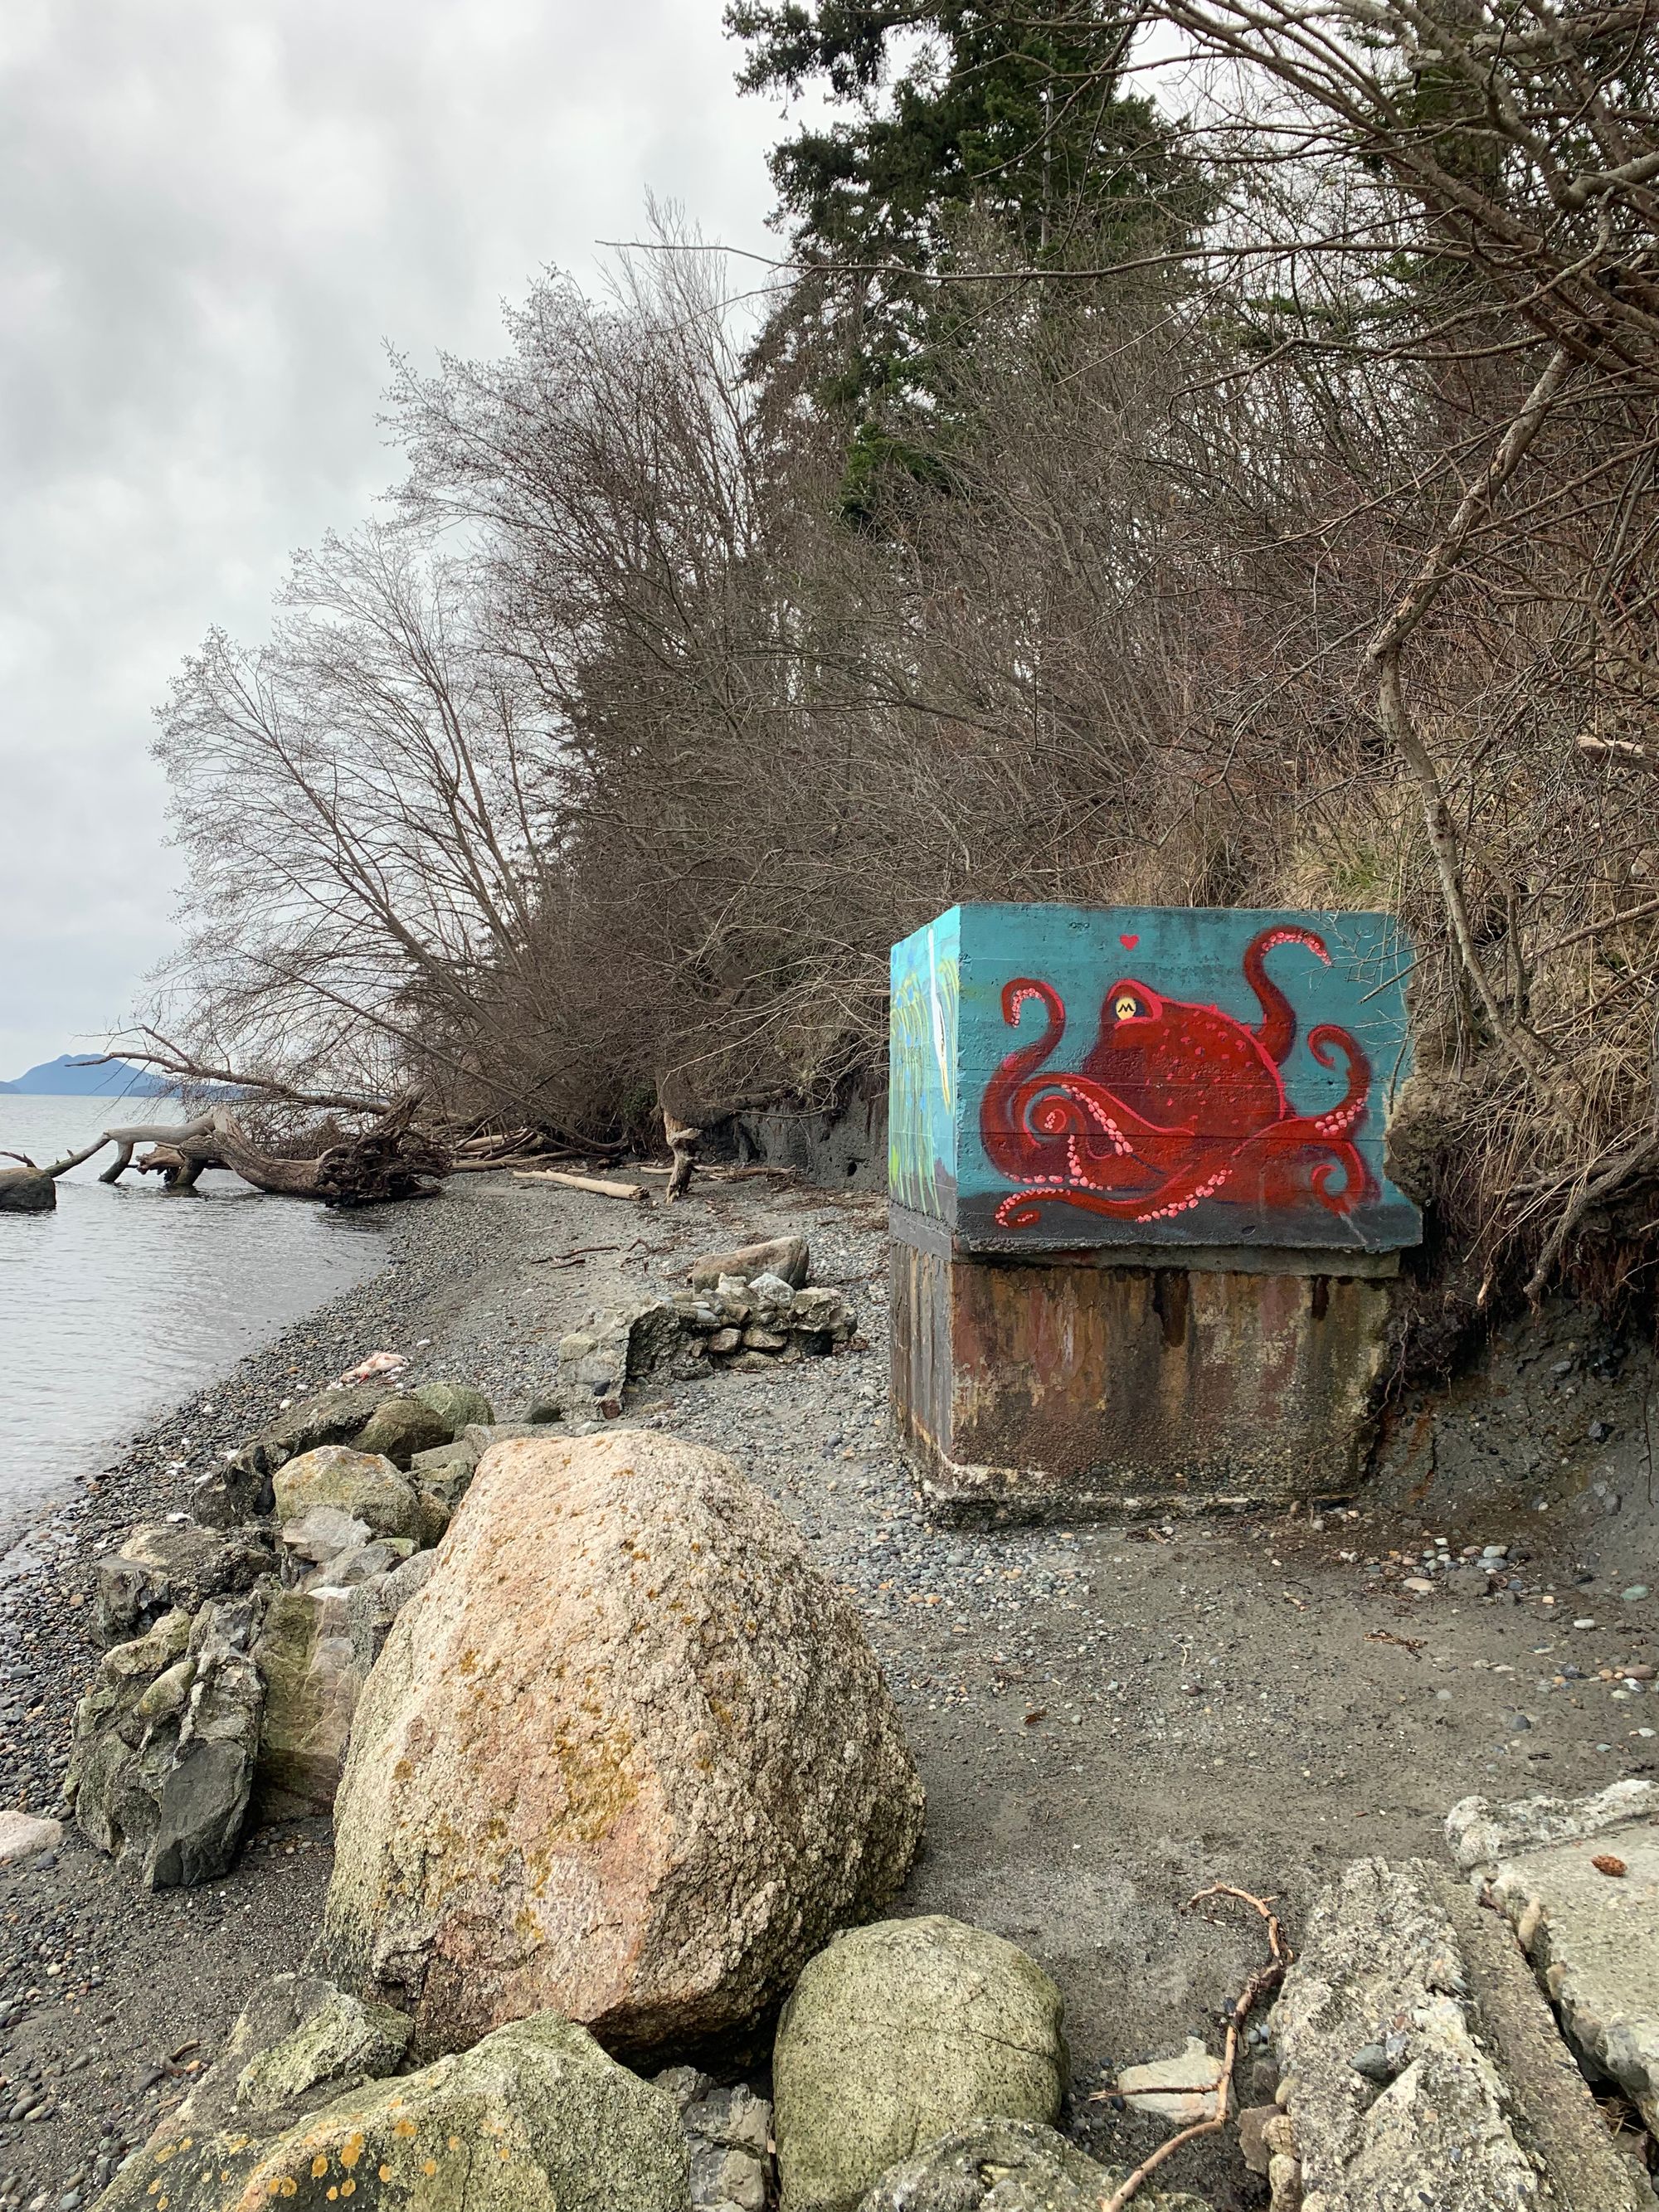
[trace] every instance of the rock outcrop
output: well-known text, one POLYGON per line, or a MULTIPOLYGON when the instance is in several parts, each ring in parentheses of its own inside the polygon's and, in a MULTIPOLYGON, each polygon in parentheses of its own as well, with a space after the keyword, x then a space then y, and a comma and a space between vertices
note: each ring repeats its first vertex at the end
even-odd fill
POLYGON ((1069 2073, 1060 1993, 1044 1971, 1011 1942, 942 1915, 883 1922, 841 1936, 806 1966, 781 2017, 774 2053, 775 2129, 784 2212, 852 2212, 881 2175, 951 2131, 991 2115, 1051 2126, 1059 2116, 1069 2073))
POLYGON ((106 1653, 99 1676, 78 1705, 65 1790, 82 1831, 96 1848, 136 1869, 145 1888, 195 1885, 224 1873, 234 1856, 249 1799, 264 1705, 264 1687, 249 1651, 257 1612, 252 1600, 210 1601, 191 1619, 179 1609, 165 1616, 146 1636, 106 1653))
MULTIPOLYGON (((858 2212, 1098 2212, 1126 2175, 1127 2168, 1099 2165, 1049 2128, 993 2116, 955 2131, 886 2172, 858 2205, 858 2212)), ((1136 2193, 1136 2212, 1210 2212, 1202 2200, 1187 2194, 1170 2195, 1152 2185, 1136 2193)))
POLYGON ((902 1881, 920 1838, 923 1798, 888 1691, 853 1611, 815 1572, 783 1515, 720 1455, 655 1433, 620 1431, 578 1440, 509 1441, 487 1455, 427 1588, 400 1614, 362 1698, 336 1812, 337 1854, 322 1936, 324 1960, 345 1987, 411 2004, 421 2051, 463 2047, 501 2022, 551 2006, 628 2054, 683 2046, 753 2023, 836 1928, 881 1908, 902 1881))
POLYGON ((244 1592, 276 1565, 273 1553, 263 1539, 240 1530, 227 1534, 185 1520, 143 1525, 131 1530, 115 1552, 99 1561, 95 1625, 99 1641, 107 1646, 132 1640, 146 1633, 165 1613, 178 1607, 192 1613, 208 1598, 244 1592))
MULTIPOLYGON (((546 2013, 501 2028, 462 2055, 446 2057, 421 2071, 375 2081, 331 2100, 272 2138, 239 2108, 230 2123, 201 2129, 174 2121, 121 2170, 99 2203, 99 2212, 251 2212, 274 2202, 292 2202, 297 2212, 319 2212, 358 2196, 366 2206, 399 2207, 401 2212, 686 2212, 689 2159, 674 2106, 665 2095, 611 2061, 582 2030, 546 2013)), ((293 2069, 278 2063, 279 2081, 293 2069)))

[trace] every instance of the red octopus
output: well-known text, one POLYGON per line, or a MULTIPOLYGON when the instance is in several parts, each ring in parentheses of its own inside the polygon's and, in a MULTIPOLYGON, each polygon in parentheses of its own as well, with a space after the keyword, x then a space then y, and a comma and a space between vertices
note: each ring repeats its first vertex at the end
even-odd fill
POLYGON ((1041 1001, 1048 1017, 1042 1036, 1006 1056, 987 1087, 980 1119, 986 1154, 1002 1176, 1026 1187, 1000 1201, 994 1218, 1004 1227, 1031 1227, 1046 1205, 1062 1205, 1139 1224, 1170 1220, 1210 1198, 1273 1208, 1294 1206, 1308 1194, 1338 1215, 1376 1195, 1376 1180, 1353 1140, 1366 1115, 1371 1068, 1350 1032, 1328 1023, 1308 1032, 1308 1048, 1322 1066, 1333 1066, 1332 1047, 1344 1054, 1349 1081, 1342 1101, 1318 1115, 1298 1113, 1287 1099, 1280 1071, 1298 1034, 1290 1000, 1266 974, 1264 955, 1279 945, 1298 944, 1330 965, 1324 941, 1307 929, 1274 925, 1262 930, 1246 949, 1242 967, 1262 1011, 1254 1028, 1218 1009, 1165 998, 1133 977, 1118 981, 1104 996, 1098 1038, 1077 1073, 1042 1072, 1060 1045, 1067 1016, 1051 985, 1020 977, 1005 985, 1001 1002, 1005 1023, 1017 1029, 1028 1001, 1041 1001))

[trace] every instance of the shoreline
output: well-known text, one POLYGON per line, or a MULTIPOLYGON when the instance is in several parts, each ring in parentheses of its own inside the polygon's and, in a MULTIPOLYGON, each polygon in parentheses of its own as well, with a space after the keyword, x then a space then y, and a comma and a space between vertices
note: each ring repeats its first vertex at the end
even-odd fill
MULTIPOLYGON (((1249 1517, 1158 1528, 1094 1524, 963 1532, 928 1524, 887 1424, 886 1214, 880 1200, 788 1186, 702 1184, 678 1207, 642 1207, 491 1175, 398 1217, 381 1271, 334 1297, 131 1441, 110 1472, 48 1519, 49 1562, 0 1593, 0 1665, 27 1668, 28 1711, 20 1710, 15 1674, 0 1686, 0 1803, 52 1809, 74 1705, 98 1660, 86 1622, 97 1541, 187 1504, 207 1454, 232 1449, 302 1382, 324 1383, 378 1348, 405 1353, 409 1382, 442 1376, 480 1387, 509 1420, 551 1376, 558 1340, 590 1308, 677 1288, 694 1256, 768 1235, 805 1235, 815 1281, 838 1285, 858 1310, 863 1346, 754 1376, 731 1374, 640 1394, 623 1419, 722 1450, 791 1517, 822 1573, 851 1598, 890 1685, 928 1795, 927 1840, 894 1913, 944 1912, 1004 1934, 1036 1957, 1066 1995, 1078 2140, 1097 2155, 1135 2162, 1161 2136, 1157 2122, 1087 2101, 1105 2075, 1208 2033, 1254 1960, 1255 1932, 1187 1914, 1183 1900, 1218 1878, 1282 1899, 1292 1942, 1314 1892, 1355 1855, 1439 1856, 1443 1814, 1462 1796, 1596 1788, 1637 1766, 1632 1727, 1648 1710, 1610 1704, 1593 1680, 1550 1698, 1532 1686, 1550 1616, 1527 1605, 1410 1598, 1363 1563, 1422 1536, 1382 1481, 1354 1521, 1249 1517), (191 1466, 177 1469, 178 1416, 189 1413, 191 1466), (1527 1734, 1510 1732, 1516 1705, 1532 1709, 1527 1734)), ((221 1884, 145 1896, 70 1830, 52 1863, 0 1874, 0 2078, 42 2083, 51 2100, 45 2122, 0 2123, 0 2203, 61 2205, 108 2144, 140 2142, 219 2045, 256 1980, 300 1966, 319 1925, 332 1852, 326 1818, 257 1829, 221 1884)), ((1219 2141, 1194 2149, 1180 2178, 1226 2212, 1252 2202, 1234 2150, 1219 2141)), ((1571 1584, 1570 1531, 1524 1528, 1536 1583, 1571 1584)), ((1607 1636, 1572 1639, 1586 1671, 1624 1655, 1639 1623, 1601 1609, 1607 1636)), ((1469 1535, 1516 1534, 1496 1511, 1469 1535)))

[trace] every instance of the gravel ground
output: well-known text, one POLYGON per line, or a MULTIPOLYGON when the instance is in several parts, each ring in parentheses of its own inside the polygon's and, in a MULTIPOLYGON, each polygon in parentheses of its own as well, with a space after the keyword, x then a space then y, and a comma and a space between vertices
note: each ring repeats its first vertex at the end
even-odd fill
MULTIPOLYGON (((0 1802, 48 1811, 56 1798, 70 1711, 96 1657, 82 1630, 98 1544, 188 1500, 194 1481, 288 1397, 385 1346, 409 1354, 414 1374, 477 1382, 508 1419, 551 1379, 557 1340, 593 1304, 678 1284, 692 1255, 766 1234, 806 1233, 817 1281, 838 1285, 860 1309, 863 1348, 771 1372, 678 1386, 629 1414, 729 1451, 802 1527, 825 1573, 858 1602, 903 1711, 930 1799, 927 1845, 898 1909, 949 1911, 1007 1934, 1043 1961, 1066 1994, 1078 2136, 1103 2155, 1142 2156, 1159 2127, 1091 2099, 1117 2068, 1217 2036, 1220 2008, 1257 1960, 1255 1926, 1185 1910, 1191 1893, 1218 1880, 1279 1898, 1292 1941, 1313 1890, 1356 1853, 1436 1853, 1443 1812, 1462 1794, 1588 1789, 1656 1765, 1659 1696, 1620 1686, 1613 1670, 1654 1660, 1654 1603, 1619 1595, 1654 1552, 1636 1380, 1578 1316, 1500 1344, 1483 1376, 1401 1423, 1378 1483, 1347 1513, 970 1534, 928 1526, 887 1431, 885 1221, 880 1202, 749 1182, 705 1186, 680 1208, 648 1210, 489 1176, 398 1218, 387 1271, 327 1306, 146 1435, 27 1534, 0 1593, 0 1802), (1405 1589, 1433 1541, 1507 1545, 1514 1588, 1482 1601, 1437 1569, 1424 1595, 1405 1589)), ((221 1887, 147 1899, 71 1835, 52 1863, 0 1878, 0 2199, 65 2207, 89 2198, 97 2160, 146 2135, 187 2072, 210 2057, 256 1977, 297 1964, 314 1933, 330 1861, 326 1822, 264 1830, 221 1887)), ((1220 2212, 1266 2201, 1219 2139, 1182 2154, 1173 2182, 1206 2192, 1220 2212)))

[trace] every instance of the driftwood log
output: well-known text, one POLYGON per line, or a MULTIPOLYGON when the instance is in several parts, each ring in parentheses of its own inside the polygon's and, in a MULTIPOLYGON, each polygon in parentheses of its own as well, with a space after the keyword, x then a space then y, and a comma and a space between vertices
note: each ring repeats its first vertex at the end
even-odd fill
POLYGON ((93 1144, 42 1169, 24 1155, 11 1153, 0 1154, 0 1158, 20 1161, 21 1165, 0 1170, 0 1211, 37 1212, 54 1210, 57 1204, 56 1179, 94 1155, 109 1139, 101 1134, 93 1144))
POLYGON ((228 1108, 219 1107, 184 1129, 151 1132, 159 1140, 137 1164, 142 1173, 161 1172, 169 1190, 187 1193, 207 1168, 226 1168, 263 1192, 349 1207, 434 1195, 450 1166, 447 1151, 428 1133, 412 1127, 420 1097, 413 1092, 398 1102, 367 1130, 310 1159, 289 1159, 264 1152, 251 1142, 228 1108))

